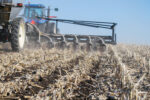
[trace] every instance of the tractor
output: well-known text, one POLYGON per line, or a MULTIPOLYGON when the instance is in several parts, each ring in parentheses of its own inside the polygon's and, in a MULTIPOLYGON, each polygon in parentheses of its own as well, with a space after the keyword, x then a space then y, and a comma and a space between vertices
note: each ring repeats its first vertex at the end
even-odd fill
MULTIPOLYGON (((40 4, 25 4, 24 8, 24 12, 23 17, 25 18, 26 26, 26 41, 30 43, 32 42, 36 42, 33 44, 39 44, 43 43, 43 41, 47 43, 52 44, 50 37, 47 35, 52 34, 56 34, 56 30, 57 32, 58 33, 59 33, 59 29, 57 28, 56 27, 55 23, 53 22, 50 23, 50 21, 43 18, 48 17, 50 18, 55 16, 50 16, 50 9, 49 7, 46 11, 46 7, 44 5, 40 4)), ((56 12, 59 9, 55 9, 56 12)))

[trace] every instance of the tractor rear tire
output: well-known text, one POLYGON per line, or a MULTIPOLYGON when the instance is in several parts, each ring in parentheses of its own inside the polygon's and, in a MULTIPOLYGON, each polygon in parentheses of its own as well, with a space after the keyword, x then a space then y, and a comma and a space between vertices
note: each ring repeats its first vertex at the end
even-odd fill
POLYGON ((17 18, 13 20, 11 24, 12 27, 11 32, 11 46, 13 51, 17 51, 17 52, 23 49, 25 44, 26 36, 26 31, 24 19, 20 18, 17 18))

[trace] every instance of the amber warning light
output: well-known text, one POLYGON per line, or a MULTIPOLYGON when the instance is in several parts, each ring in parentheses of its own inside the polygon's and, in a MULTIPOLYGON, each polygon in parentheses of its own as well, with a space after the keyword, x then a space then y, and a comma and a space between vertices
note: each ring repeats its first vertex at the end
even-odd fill
POLYGON ((21 3, 17 3, 17 7, 23 7, 23 4, 21 3))

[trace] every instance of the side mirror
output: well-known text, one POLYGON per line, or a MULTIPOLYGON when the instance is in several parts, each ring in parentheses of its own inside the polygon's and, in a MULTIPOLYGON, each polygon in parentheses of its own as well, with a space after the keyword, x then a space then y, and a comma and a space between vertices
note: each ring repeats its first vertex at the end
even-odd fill
POLYGON ((60 9, 56 8, 53 10, 57 11, 60 9))

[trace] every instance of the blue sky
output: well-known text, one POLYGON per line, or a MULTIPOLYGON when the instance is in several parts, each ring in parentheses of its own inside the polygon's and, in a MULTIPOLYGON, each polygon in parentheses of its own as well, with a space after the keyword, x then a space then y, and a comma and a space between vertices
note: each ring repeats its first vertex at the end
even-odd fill
MULTIPOLYGON (((55 8, 55 7, 59 8, 59 12, 57 12, 51 11, 51 15, 55 15, 59 18, 69 19, 82 20, 103 21, 110 22, 114 22, 118 23, 117 27, 116 28, 117 38, 118 42, 125 43, 147 44, 150 44, 150 0, 28 0, 32 3, 41 3, 51 7, 51 8, 55 8)), ((100 34, 104 32, 102 29, 97 29, 85 27, 83 27, 75 25, 59 24, 59 26, 61 33, 65 33, 82 34, 100 34)))

